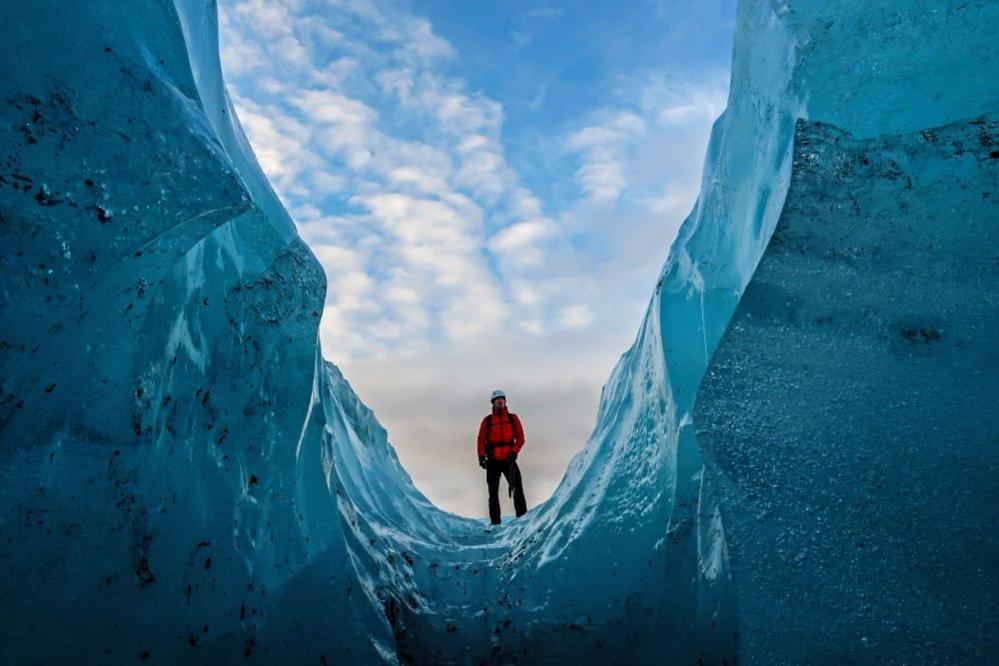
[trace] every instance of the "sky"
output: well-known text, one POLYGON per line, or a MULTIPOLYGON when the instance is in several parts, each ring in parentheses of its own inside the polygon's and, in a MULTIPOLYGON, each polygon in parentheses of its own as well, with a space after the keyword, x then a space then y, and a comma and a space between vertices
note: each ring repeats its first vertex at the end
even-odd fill
MULTIPOLYGON (((529 506, 548 498, 594 427, 600 391, 618 358, 633 341, 676 232, 696 200, 710 127, 726 105, 736 0, 654 0, 566 2, 403 0, 220 0, 222 70, 237 113, 262 168, 329 277, 320 332, 323 355, 337 366, 382 423, 416 486, 439 508, 472 518, 487 515, 485 475, 476 462, 475 437, 493 388, 503 388, 525 427, 526 445, 519 460, 529 506)), ((505 516, 513 510, 501 493, 505 516)))

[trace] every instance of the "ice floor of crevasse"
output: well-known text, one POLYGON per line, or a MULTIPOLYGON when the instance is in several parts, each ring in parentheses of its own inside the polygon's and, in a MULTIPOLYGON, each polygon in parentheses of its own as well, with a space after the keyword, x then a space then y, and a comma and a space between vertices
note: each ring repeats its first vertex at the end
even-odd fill
POLYGON ((723 647, 729 649, 734 636, 724 614, 731 611, 725 592, 727 565, 724 555, 724 536, 716 514, 700 515, 711 502, 699 502, 702 478, 697 457, 678 451, 672 404, 664 378, 657 316, 648 318, 634 347, 624 355, 603 394, 597 426, 586 448, 572 460, 565 477, 550 499, 487 533, 485 521, 463 518, 437 510, 414 489, 370 412, 358 402, 336 368, 325 365, 337 404, 352 406, 341 415, 332 415, 336 484, 351 501, 345 515, 351 528, 348 549, 362 566, 374 603, 385 606, 402 657, 456 659, 480 644, 492 658, 555 661, 568 652, 585 659, 596 650, 610 655, 637 654, 649 658, 668 649, 680 661, 723 647), (643 617, 674 627, 677 638, 673 644, 647 629, 643 617), (371 486, 373 468, 396 480, 371 486), (392 581, 388 601, 378 594, 379 581, 392 581), (692 639, 709 642, 707 648, 697 648, 692 639), (698 618, 698 603, 711 611, 698 618))

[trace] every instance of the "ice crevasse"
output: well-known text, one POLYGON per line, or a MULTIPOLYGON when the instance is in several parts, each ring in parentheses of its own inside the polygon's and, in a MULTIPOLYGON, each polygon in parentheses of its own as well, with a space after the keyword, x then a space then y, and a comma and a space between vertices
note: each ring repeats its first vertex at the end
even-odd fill
POLYGON ((740 2, 728 105, 712 131, 699 199, 671 249, 638 334, 605 384, 594 430, 551 498, 497 533, 436 508, 414 488, 375 417, 321 353, 317 333, 326 280, 256 163, 221 81, 215 3, 199 0, 69 3, 41 0, 0 5, 0 152, 0 657, 5 663, 259 660, 274 663, 551 663, 617 661, 629 663, 978 662, 998 657, 997 342, 999 106, 996 2, 740 2))

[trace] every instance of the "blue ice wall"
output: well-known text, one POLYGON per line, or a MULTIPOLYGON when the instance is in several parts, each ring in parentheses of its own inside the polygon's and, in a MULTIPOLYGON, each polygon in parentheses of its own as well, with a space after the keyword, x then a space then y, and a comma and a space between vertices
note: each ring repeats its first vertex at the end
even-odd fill
MULTIPOLYGON (((496 532, 433 507, 413 486, 377 420, 320 350, 316 336, 326 280, 254 161, 221 83, 214 3, 196 0, 150 3, 94 2, 83 6, 42 0, 0 6, 4 55, 0 62, 0 445, 0 658, 5 662, 227 662, 251 658, 270 663, 558 663, 614 660, 631 663, 911 660, 928 653, 966 660, 989 654, 995 610, 988 529, 991 458, 973 456, 996 421, 986 402, 990 366, 968 379, 973 359, 985 364, 996 253, 989 197, 945 200, 947 192, 994 183, 993 136, 996 3, 740 3, 729 105, 712 132, 700 196, 667 260, 640 330, 605 384, 594 432, 549 500, 496 532), (933 412, 937 434, 963 410, 975 415, 945 462, 931 456, 927 416, 912 419, 919 464, 908 478, 879 457, 862 496, 896 508, 933 498, 932 518, 959 507, 963 518, 931 535, 935 547, 913 548, 914 512, 890 527, 838 506, 861 497, 850 479, 866 459, 847 444, 784 452, 759 435, 787 425, 781 446, 791 446, 816 403, 781 402, 781 390, 806 386, 765 364, 793 361, 804 319, 748 330, 742 312, 757 302, 767 316, 785 316, 775 291, 752 297, 781 237, 798 244, 802 228, 817 239, 799 264, 774 268, 801 304, 841 287, 875 298, 871 284, 896 269, 915 289, 948 272, 943 265, 923 275, 911 263, 926 257, 965 258, 958 282, 936 282, 922 309, 891 319, 882 343, 912 368, 898 378, 950 374, 936 391, 983 387, 977 401, 940 400, 933 412), (892 564, 882 585, 858 553, 858 540, 884 553, 907 546, 914 559, 892 564), (845 462, 821 502, 802 500, 834 458, 845 462), (911 640, 929 624, 912 615, 918 607, 929 618, 977 616, 957 631, 941 620, 929 639, 911 640), (943 231, 900 214, 900 200, 946 226, 943 231), (925 592, 907 595, 906 565, 918 572, 925 592), (964 548, 948 565, 938 547, 949 539, 964 548), (845 274, 828 275, 828 253, 842 258, 845 274), (958 577, 958 587, 946 591, 935 567, 958 577), (952 285, 982 285, 967 302, 952 285), (897 243, 909 263, 884 260, 897 243), (893 487, 923 488, 918 500, 893 487)), ((882 412, 916 410, 910 398, 883 400, 893 373, 881 372, 851 424, 875 437, 900 434, 882 412)), ((833 320, 854 343, 868 338, 848 326, 856 309, 845 300, 833 320)), ((794 396, 823 396, 833 383, 826 377, 794 396)), ((829 358, 828 347, 812 347, 810 363, 829 358)), ((844 408, 822 411, 831 429, 844 408)))
POLYGON ((801 121, 796 134, 793 179, 778 225, 716 352, 697 397, 695 425, 725 520, 727 543, 735 574, 742 652, 751 663, 803 663, 817 656, 830 663, 990 663, 999 655, 999 534, 995 507, 999 506, 999 409, 995 409, 999 386, 999 200, 999 122, 993 115, 910 132, 858 139, 826 123, 801 121))
MULTIPOLYGON (((31 2, 0 7, 3 29, 0 211, 3 237, 0 432, 2 438, 3 602, 0 606, 3 662, 132 661, 147 655, 174 662, 195 650, 204 655, 255 652, 253 635, 267 594, 327 548, 344 548, 335 515, 312 508, 323 499, 307 498, 295 464, 322 363, 315 340, 325 285, 323 275, 257 168, 222 86, 215 39, 217 20, 211 3, 91 3, 31 2)), ((328 616, 350 637, 353 608, 333 605, 328 616)), ((377 626, 356 633, 377 636, 377 626)), ((342 566, 330 580, 347 577, 342 566)))
MULTIPOLYGON (((697 396, 692 422, 717 503, 723 516, 738 608, 741 661, 751 663, 990 663, 999 660, 999 552, 995 507, 999 505, 999 412, 995 398, 999 382, 999 228, 999 96, 999 50, 987 27, 999 20, 997 3, 795 3, 741 6, 729 113, 747 96, 736 84, 757 75, 738 68, 746 52, 759 49, 764 25, 786 34, 787 93, 796 127, 787 142, 780 213, 752 221, 766 246, 754 271, 743 293, 729 325, 707 330, 705 349, 717 347, 697 396)), ((703 249, 693 249, 689 254, 706 264, 703 249)))

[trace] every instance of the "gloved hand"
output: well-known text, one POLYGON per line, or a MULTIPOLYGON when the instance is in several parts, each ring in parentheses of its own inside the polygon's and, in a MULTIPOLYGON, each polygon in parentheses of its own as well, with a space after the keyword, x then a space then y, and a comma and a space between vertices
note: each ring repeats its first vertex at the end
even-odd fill
POLYGON ((487 456, 482 455, 484 456, 479 456, 478 460, 479 462, 479 466, 484 469, 487 467, 487 463, 488 459, 487 456))
POLYGON ((516 461, 518 456, 517 452, 513 451, 508 454, 507 459, 509 463, 512 463, 516 461))

